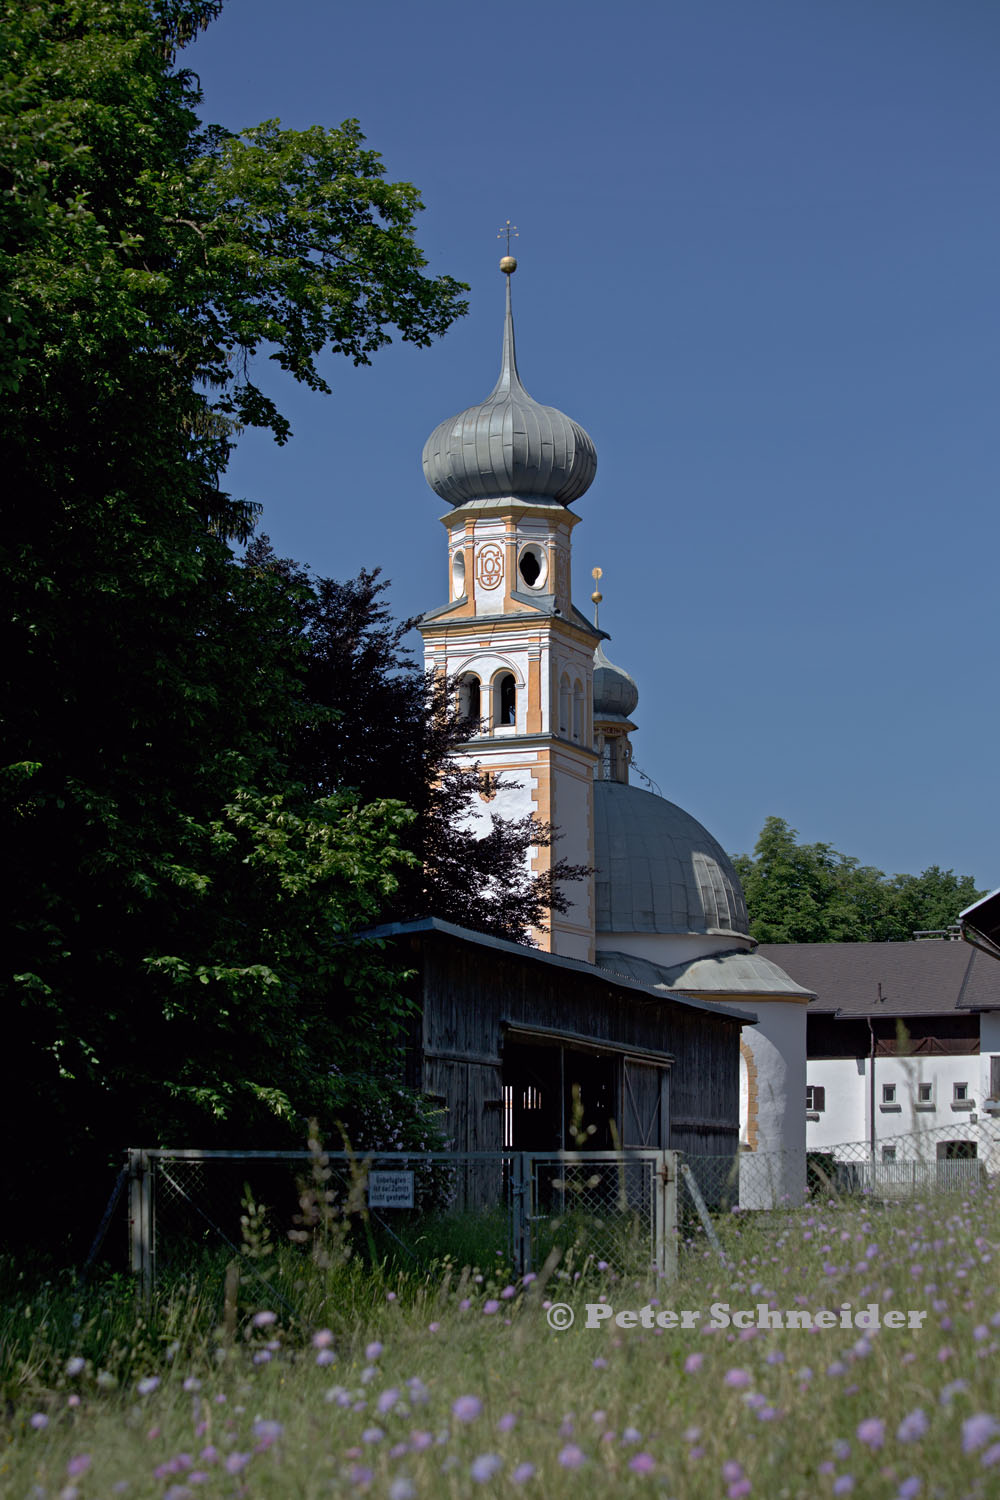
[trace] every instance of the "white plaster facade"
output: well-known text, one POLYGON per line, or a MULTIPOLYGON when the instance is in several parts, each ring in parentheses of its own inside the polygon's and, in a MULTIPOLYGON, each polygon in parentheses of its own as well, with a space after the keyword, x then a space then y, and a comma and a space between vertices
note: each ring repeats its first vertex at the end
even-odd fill
MULTIPOLYGON (((991 1058, 985 1047, 992 1040, 998 1044, 993 1055, 1000 1055, 1000 1017, 993 1014, 981 1016, 981 1054, 924 1054, 908 1057, 877 1055, 874 1060, 874 1144, 876 1160, 882 1160, 884 1147, 890 1147, 893 1159, 923 1159, 929 1147, 948 1140, 978 1141, 980 1127, 991 1118, 982 1106, 989 1096, 991 1058)), ((873 1141, 871 1093, 872 1063, 871 1057, 810 1059, 807 1064, 807 1085, 823 1088, 823 1109, 807 1112, 807 1146, 812 1152, 856 1142, 861 1151, 870 1150, 873 1141)))

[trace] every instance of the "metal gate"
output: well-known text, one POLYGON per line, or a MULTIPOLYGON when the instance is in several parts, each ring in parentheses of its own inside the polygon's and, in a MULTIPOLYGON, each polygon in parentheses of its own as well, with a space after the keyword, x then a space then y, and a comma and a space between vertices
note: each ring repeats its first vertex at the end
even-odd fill
POLYGON ((521 1181, 523 1185, 519 1259, 522 1272, 541 1264, 551 1248, 577 1245, 592 1258, 622 1268, 630 1265, 672 1276, 676 1274, 677 1238, 677 1153, 658 1149, 641 1148, 598 1152, 522 1153, 521 1181))
MULTIPOLYGON (((654 1268, 667 1275, 677 1274, 677 1153, 640 1147, 615 1152, 379 1153, 361 1161, 365 1173, 402 1171, 417 1183, 412 1222, 405 1209, 392 1210, 384 1227, 405 1251, 407 1227, 441 1206, 443 1195, 449 1206, 477 1214, 500 1211, 514 1271, 521 1275, 542 1265, 551 1250, 607 1263, 620 1270, 654 1268)), ((271 1206, 277 1206, 275 1168, 290 1174, 316 1159, 307 1151, 132 1150, 127 1154, 130 1264, 146 1294, 153 1288, 157 1265, 171 1238, 181 1254, 195 1244, 238 1249, 240 1185, 268 1182, 271 1206)), ((347 1193, 353 1178, 356 1188, 359 1159, 343 1153, 322 1153, 331 1188, 347 1193)))

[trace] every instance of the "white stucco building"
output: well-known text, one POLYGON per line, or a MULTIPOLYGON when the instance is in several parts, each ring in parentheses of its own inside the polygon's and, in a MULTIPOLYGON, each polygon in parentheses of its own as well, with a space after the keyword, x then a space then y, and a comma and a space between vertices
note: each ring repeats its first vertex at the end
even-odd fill
POLYGON ((807 1143, 810 1151, 825 1152, 837 1148, 842 1159, 868 1157, 877 1163, 993 1157, 1000 1151, 1000 964, 976 947, 944 936, 905 943, 842 943, 761 945, 759 956, 779 956, 790 973, 816 993, 807 1018, 807 1143), (838 1150, 846 1143, 856 1143, 855 1153, 838 1150))

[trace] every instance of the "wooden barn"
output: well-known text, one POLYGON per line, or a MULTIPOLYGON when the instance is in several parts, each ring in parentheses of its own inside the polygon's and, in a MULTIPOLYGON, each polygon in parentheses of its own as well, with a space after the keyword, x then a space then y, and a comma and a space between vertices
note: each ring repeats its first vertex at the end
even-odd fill
POLYGON ((419 1005, 408 1050, 406 1083, 440 1102, 447 1113, 447 1128, 456 1151, 547 1151, 573 1148, 574 1090, 584 1126, 593 1126, 587 1149, 648 1146, 713 1156, 735 1154, 739 1138, 739 1056, 741 1027, 755 1023, 754 1013, 645 987, 580 961, 476 933, 434 918, 381 927, 373 935, 398 943, 414 972, 414 995, 419 1005))

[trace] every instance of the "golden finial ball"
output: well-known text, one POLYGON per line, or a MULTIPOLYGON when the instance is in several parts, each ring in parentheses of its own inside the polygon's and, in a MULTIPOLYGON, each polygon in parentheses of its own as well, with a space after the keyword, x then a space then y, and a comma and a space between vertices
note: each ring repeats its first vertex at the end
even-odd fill
POLYGON ((504 255, 501 259, 499 263, 501 271, 507 275, 511 275, 517 268, 517 262, 516 258, 510 255, 504 255))

